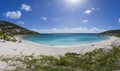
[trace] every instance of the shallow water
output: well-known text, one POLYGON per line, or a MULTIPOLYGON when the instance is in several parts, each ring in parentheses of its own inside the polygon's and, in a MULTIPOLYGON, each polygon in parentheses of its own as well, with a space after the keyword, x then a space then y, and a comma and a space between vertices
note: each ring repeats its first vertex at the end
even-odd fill
POLYGON ((49 45, 56 46, 60 46, 63 45, 61 46, 66 45, 78 45, 92 43, 104 40, 108 39, 108 37, 104 35, 98 34, 72 34, 68 33, 70 34, 46 34, 32 35, 21 37, 25 40, 26 40, 41 44, 49 45))

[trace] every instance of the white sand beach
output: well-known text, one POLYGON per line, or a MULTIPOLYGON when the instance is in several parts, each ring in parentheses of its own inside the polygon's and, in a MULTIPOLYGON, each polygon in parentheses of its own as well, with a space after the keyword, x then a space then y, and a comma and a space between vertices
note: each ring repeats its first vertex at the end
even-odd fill
MULTIPOLYGON (((22 39, 22 43, 14 42, 10 42, 6 41, 5 43, 0 42, 0 54, 1 58, 12 58, 13 60, 17 58, 21 58, 21 54, 24 55, 30 55, 34 53, 36 56, 39 55, 54 55, 52 56, 64 55, 64 54, 69 52, 70 53, 77 53, 81 54, 91 51, 95 49, 103 48, 107 48, 111 49, 112 48, 111 45, 113 42, 119 39, 120 40, 120 38, 114 37, 110 37, 109 39, 102 41, 94 43, 81 45, 65 46, 49 46, 35 43, 23 40, 22 39)), ((24 69, 25 65, 18 61, 10 61, 7 63, 4 61, 0 60, 0 71, 8 70, 13 71, 17 68, 15 67, 17 66, 19 67, 23 67, 24 69), (12 66, 11 64, 17 65, 16 66, 12 66)), ((120 43, 120 41, 118 42, 120 43)))
POLYGON ((120 38, 114 37, 110 37, 109 39, 102 41, 94 43, 81 45, 65 46, 49 46, 35 43, 23 40, 22 39, 22 43, 14 42, 10 42, 6 41, 5 43, 0 42, 0 55, 11 56, 24 54, 22 55, 29 55, 33 53, 36 55, 51 55, 55 56, 60 55, 64 55, 66 53, 83 53, 91 51, 95 49, 102 48, 112 48, 111 46, 112 42, 113 42, 118 39, 120 38))

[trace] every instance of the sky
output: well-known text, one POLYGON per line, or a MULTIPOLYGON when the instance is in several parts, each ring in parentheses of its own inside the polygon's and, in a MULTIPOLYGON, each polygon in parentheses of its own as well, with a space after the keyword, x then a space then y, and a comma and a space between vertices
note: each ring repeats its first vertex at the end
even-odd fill
POLYGON ((111 30, 120 29, 120 0, 10 0, 0 0, 0 20, 8 21, 16 24, 29 29, 32 30, 37 31, 41 33, 97 33, 102 32, 107 30, 111 30))

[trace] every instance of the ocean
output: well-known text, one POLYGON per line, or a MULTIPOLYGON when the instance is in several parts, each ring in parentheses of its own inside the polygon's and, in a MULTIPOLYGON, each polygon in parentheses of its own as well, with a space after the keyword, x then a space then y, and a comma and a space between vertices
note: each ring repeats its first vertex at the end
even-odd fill
POLYGON ((79 45, 92 43, 97 42, 108 39, 108 36, 102 35, 103 34, 89 33, 78 33, 80 34, 76 33, 61 33, 57 34, 44 34, 34 35, 30 35, 22 37, 22 39, 33 42, 46 45, 55 46, 63 46, 70 45, 68 46, 73 45, 79 45))

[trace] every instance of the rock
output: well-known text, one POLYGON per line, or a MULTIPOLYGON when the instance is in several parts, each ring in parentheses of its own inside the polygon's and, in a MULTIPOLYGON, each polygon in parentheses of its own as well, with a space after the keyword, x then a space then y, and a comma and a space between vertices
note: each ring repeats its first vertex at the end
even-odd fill
POLYGON ((3 40, 0 40, 0 42, 5 43, 5 40, 1 39, 3 40))
POLYGON ((0 71, 4 71, 8 66, 8 64, 6 62, 0 61, 0 71))
POLYGON ((120 39, 115 40, 114 43, 113 41, 111 46, 115 47, 119 47, 120 45, 120 39))

